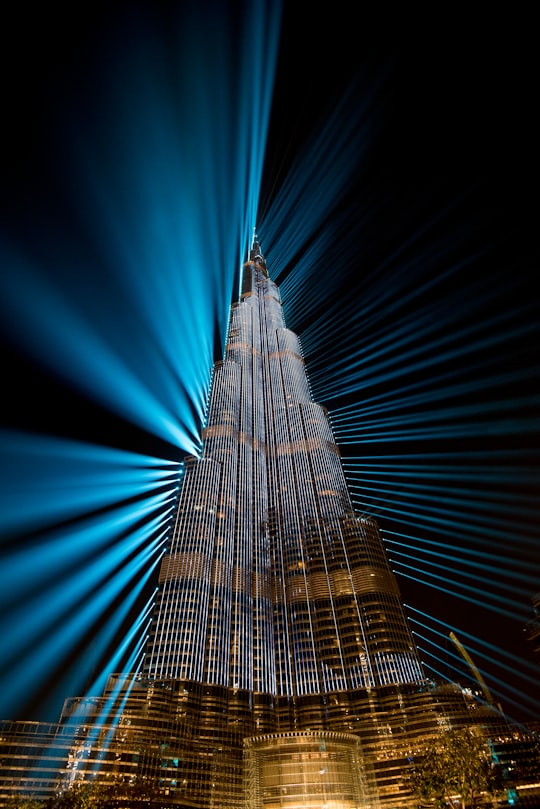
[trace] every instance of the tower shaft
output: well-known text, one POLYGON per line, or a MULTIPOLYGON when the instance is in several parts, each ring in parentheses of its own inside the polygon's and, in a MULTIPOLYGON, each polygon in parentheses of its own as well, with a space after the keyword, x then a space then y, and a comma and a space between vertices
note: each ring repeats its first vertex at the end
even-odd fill
POLYGON ((241 300, 232 306, 224 360, 215 365, 202 457, 188 459, 172 538, 161 568, 160 587, 147 661, 147 675, 157 679, 180 679, 279 696, 293 697, 424 681, 420 663, 376 523, 354 513, 326 410, 312 400, 298 336, 285 327, 279 291, 269 275, 257 241, 244 267, 241 300))

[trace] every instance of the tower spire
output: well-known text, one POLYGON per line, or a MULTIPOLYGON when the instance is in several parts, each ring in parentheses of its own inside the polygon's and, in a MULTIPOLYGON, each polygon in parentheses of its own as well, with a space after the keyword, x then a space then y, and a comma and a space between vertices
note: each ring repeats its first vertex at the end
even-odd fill
POLYGON ((262 253, 260 245, 257 238, 256 228, 254 228, 251 248, 249 256, 249 260, 265 265, 265 258, 262 253))

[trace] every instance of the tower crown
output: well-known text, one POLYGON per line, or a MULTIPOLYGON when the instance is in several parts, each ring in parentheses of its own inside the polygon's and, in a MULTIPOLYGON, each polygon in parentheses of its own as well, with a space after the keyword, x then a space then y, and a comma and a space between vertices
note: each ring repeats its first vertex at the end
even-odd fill
POLYGON ((266 265, 265 258, 263 254, 259 243, 257 239, 256 231, 255 227, 253 233, 252 245, 249 254, 249 260, 256 263, 260 264, 266 269, 266 265))

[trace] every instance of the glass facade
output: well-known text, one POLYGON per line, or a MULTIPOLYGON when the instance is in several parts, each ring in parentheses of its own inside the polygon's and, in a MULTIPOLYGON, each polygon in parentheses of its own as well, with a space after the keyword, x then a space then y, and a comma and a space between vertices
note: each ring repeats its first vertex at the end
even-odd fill
POLYGON ((325 409, 312 401, 298 337, 284 326, 279 290, 269 276, 257 242, 244 269, 242 299, 232 306, 225 358, 215 365, 203 456, 187 462, 174 533, 161 569, 159 594, 145 672, 155 679, 179 678, 272 695, 298 697, 348 689, 423 682, 423 674, 398 591, 375 521, 355 515, 325 409))
POLYGON ((378 806, 373 780, 366 775, 358 737, 350 734, 326 732, 314 733, 302 731, 246 739, 244 745, 246 809, 348 809, 371 808, 378 806))

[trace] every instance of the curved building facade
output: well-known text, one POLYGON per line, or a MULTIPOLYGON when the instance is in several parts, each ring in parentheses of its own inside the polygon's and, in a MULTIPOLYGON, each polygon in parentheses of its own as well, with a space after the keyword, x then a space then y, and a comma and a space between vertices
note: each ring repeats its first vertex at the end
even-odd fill
POLYGON ((376 523, 354 513, 326 409, 312 401, 298 337, 285 327, 278 288, 269 277, 259 245, 255 242, 244 271, 241 301, 232 306, 225 358, 215 366, 202 458, 188 460, 173 535, 161 568, 159 593, 145 673, 156 679, 177 678, 291 698, 351 689, 420 682, 424 680, 418 656, 376 523))

